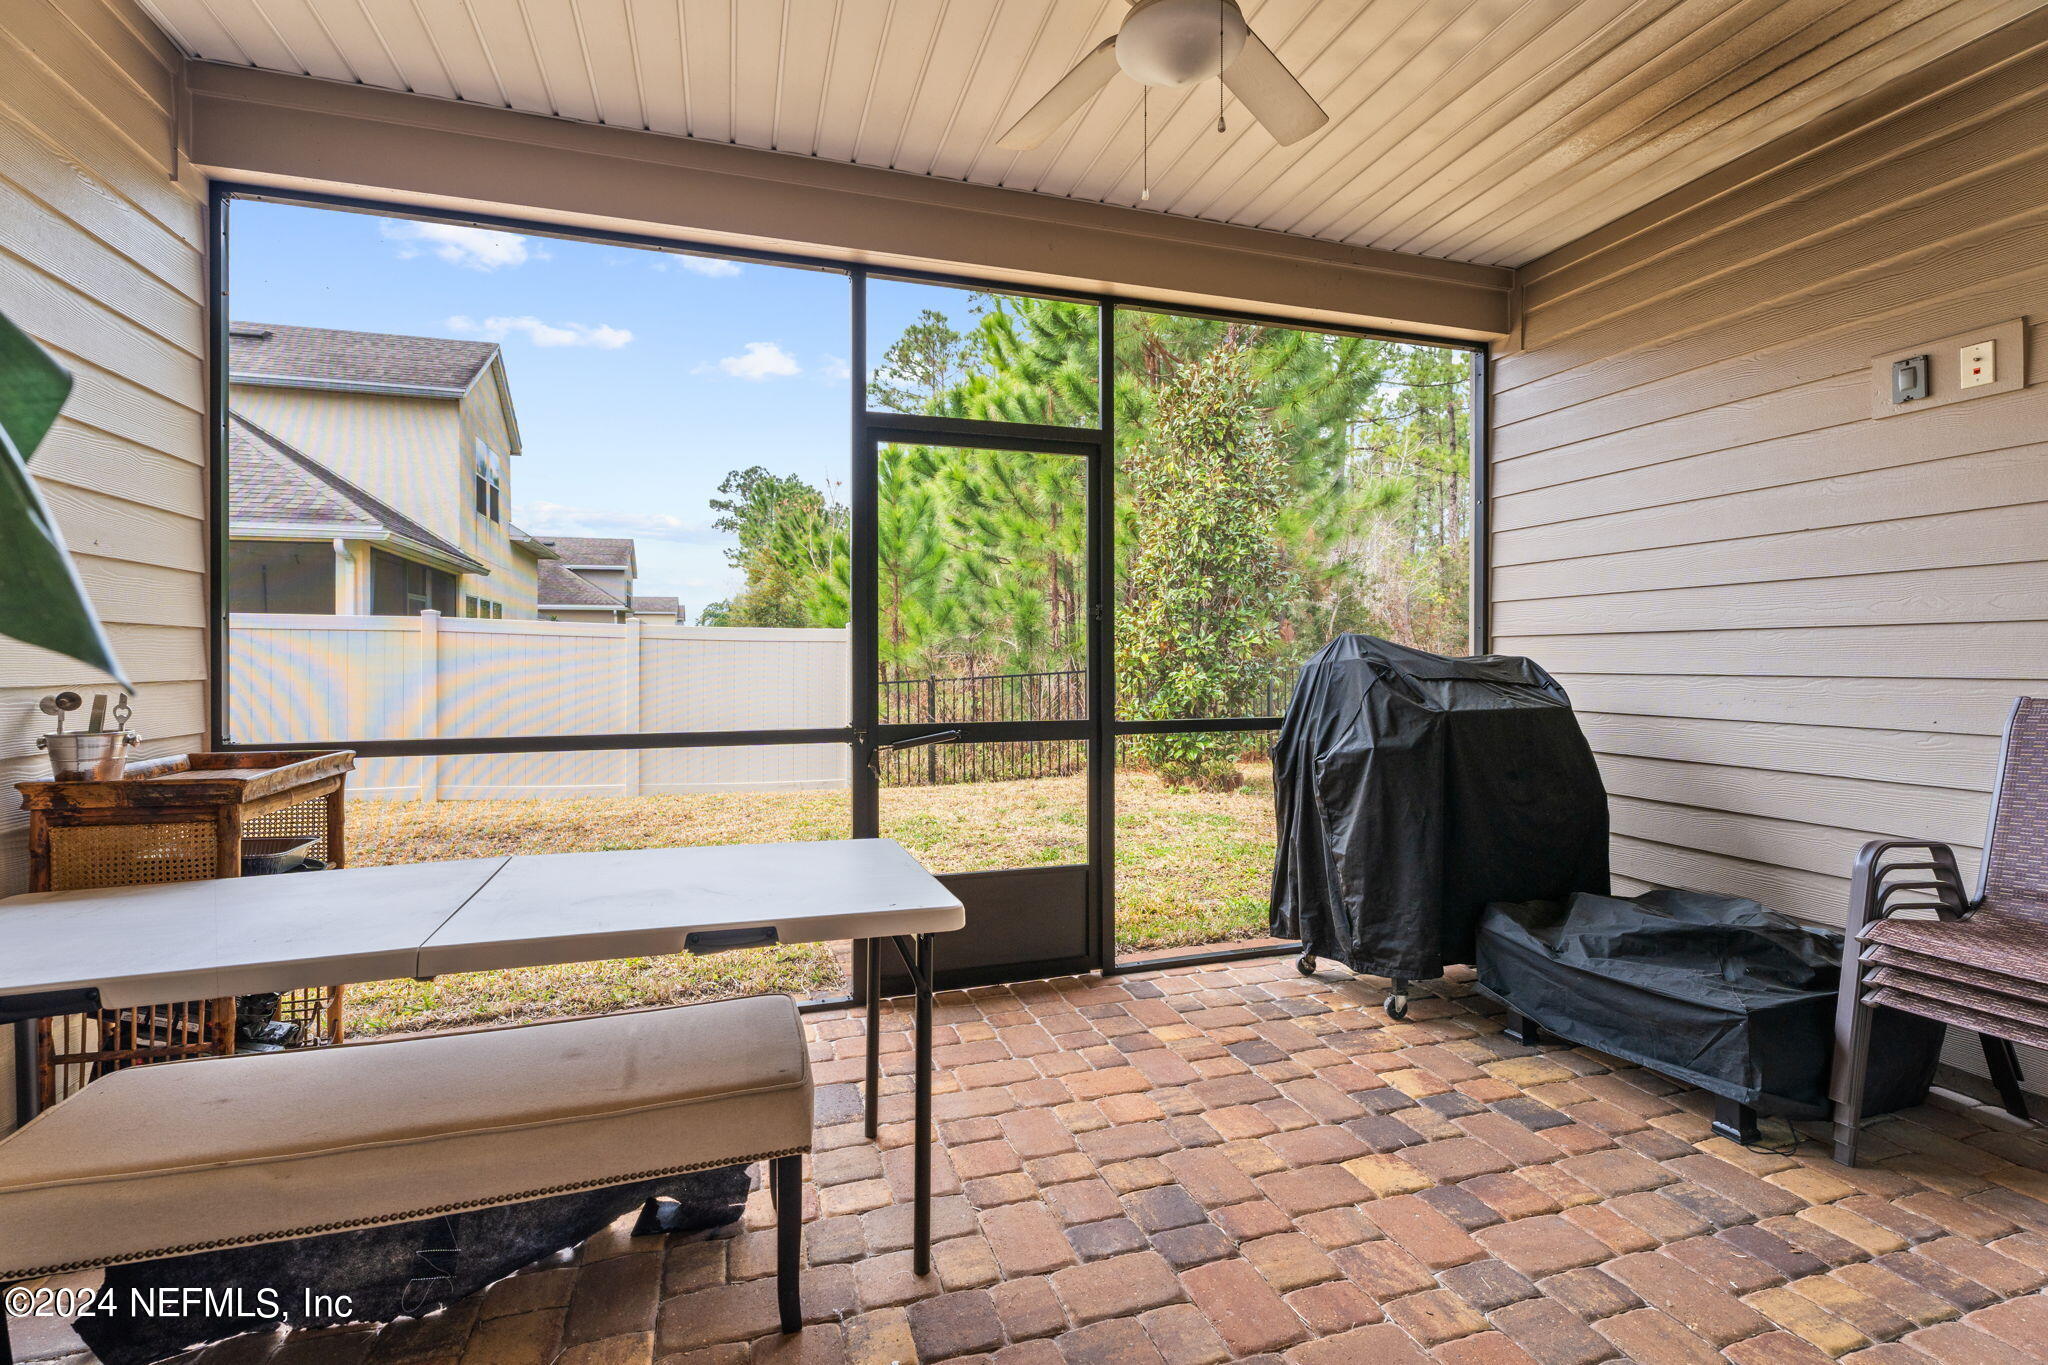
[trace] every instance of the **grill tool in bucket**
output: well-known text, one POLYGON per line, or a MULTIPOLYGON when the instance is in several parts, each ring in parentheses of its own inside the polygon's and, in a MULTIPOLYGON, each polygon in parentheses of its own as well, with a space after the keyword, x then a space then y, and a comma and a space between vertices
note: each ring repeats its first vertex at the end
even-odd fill
POLYGON ((79 694, 66 691, 41 700, 38 709, 57 718, 57 732, 38 737, 37 748, 46 750, 51 759, 54 781, 115 781, 125 774, 127 750, 138 740, 126 727, 132 712, 125 693, 113 707, 114 729, 102 729, 106 712, 106 696, 96 696, 92 711, 93 727, 85 731, 65 732, 64 716, 83 705, 79 694))

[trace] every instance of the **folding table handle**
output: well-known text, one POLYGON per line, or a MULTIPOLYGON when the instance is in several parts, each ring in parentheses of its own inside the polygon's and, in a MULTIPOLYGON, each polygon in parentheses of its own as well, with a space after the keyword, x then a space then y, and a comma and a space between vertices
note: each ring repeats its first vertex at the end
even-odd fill
POLYGON ((686 934, 684 947, 687 952, 697 955, 706 955, 744 949, 773 946, 780 942, 777 927, 770 925, 756 927, 732 929, 693 931, 686 934))

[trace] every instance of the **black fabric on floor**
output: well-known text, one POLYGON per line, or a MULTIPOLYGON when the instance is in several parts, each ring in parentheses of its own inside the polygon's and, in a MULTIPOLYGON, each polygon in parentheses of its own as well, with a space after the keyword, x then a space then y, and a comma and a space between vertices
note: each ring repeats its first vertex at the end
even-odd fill
MULTIPOLYGON (((194 1346, 254 1331, 332 1326, 345 1322, 384 1322, 433 1312, 555 1252, 578 1244, 652 1198, 676 1201, 664 1225, 671 1233, 722 1227, 740 1218, 750 1188, 749 1166, 739 1165, 655 1181, 588 1191, 389 1226, 111 1267, 105 1272, 111 1313, 79 1317, 74 1329, 105 1365, 146 1365, 194 1346), (184 1313, 132 1313, 137 1294, 153 1304, 160 1293, 189 1288, 231 1292, 184 1313), (309 1308, 307 1295, 348 1296, 348 1312, 324 1311, 320 1302, 309 1308), (260 1294, 273 1293, 278 1316, 260 1294)), ((95 1211, 96 1217, 120 1217, 114 1208, 95 1211)))

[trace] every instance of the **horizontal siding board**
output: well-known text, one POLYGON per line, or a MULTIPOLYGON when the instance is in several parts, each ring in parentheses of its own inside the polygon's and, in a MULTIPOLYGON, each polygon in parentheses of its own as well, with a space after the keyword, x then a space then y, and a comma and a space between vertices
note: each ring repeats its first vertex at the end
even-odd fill
POLYGON ((1775 582, 1656 590, 1496 603, 1493 620, 1495 630, 1520 635, 1791 627, 1887 626, 1907 619, 1919 624, 2048 619, 2048 563, 2032 562, 1849 576, 1814 576, 1775 582))
MULTIPOLYGON (((1762 301, 1734 316, 1687 321, 1686 330, 1618 352, 1606 352, 1598 330, 1569 339, 1561 347, 1577 362, 1549 376, 1500 393, 1496 399, 1502 422, 1606 397, 1677 372, 1726 362, 1763 350, 1795 348, 1795 354, 1779 357, 1788 367, 1829 349, 1814 342, 1859 337, 1874 322, 1923 307, 1928 298, 1971 292, 1985 281, 2039 270, 2048 257, 2048 221, 2042 220, 2040 200, 2017 183, 1995 217, 1972 221, 1971 231, 1939 234, 1912 250, 1874 264, 1852 256, 1839 258, 1833 271, 1819 271, 1814 288, 1762 301)), ((1966 327, 2014 315, 2012 309, 1964 323, 1966 327)), ((1862 348, 1864 358, 1888 349, 1881 345, 1862 348)), ((1807 378, 1848 368, 1838 363, 1807 378)), ((1524 350, 1522 373, 1535 352, 1524 350)))
MULTIPOLYGON (((1698 413, 1690 413, 1542 450, 1507 448, 1495 451, 1494 492, 1502 497, 1822 429, 1868 418, 1870 402, 1868 366, 1849 371, 1698 413)), ((1503 437, 1530 429, 1527 423, 1502 431, 1503 437)))
POLYGON ((41 491, 72 553, 139 564, 156 564, 194 575, 203 573, 207 565, 205 524, 200 520, 94 490, 63 484, 44 484, 41 491))
POLYGON ((1987 794, 1831 776, 1603 754, 1598 761, 1610 795, 1722 814, 1872 831, 1878 836, 1941 840, 1967 851, 1981 845, 1988 799, 1987 794))
POLYGON ((1846 677, 1722 677, 1703 675, 1588 675, 1565 672, 1556 675, 1581 710, 1644 717, 1656 716, 2000 736, 2017 696, 2048 696, 2048 679, 1982 682, 1947 679, 1873 679, 1846 677))
MULTIPOLYGON (((1869 832, 1662 803, 1618 795, 1610 801, 1613 831, 1627 837, 1828 876, 1847 876, 1862 845, 1879 835, 1869 832)), ((1966 876, 1975 872, 1973 866, 1965 868, 1966 876)), ((1967 850, 1958 850, 1959 858, 1967 856, 1967 850)))
POLYGON ((203 210, 184 188, 168 179, 169 129, 163 129, 163 147, 155 152, 122 135, 85 100, 42 67, 20 60, 21 47, 0 33, 0 57, 9 60, 8 79, 0 84, 0 115, 10 115, 49 146, 51 155, 80 167, 162 227, 198 248, 203 242, 203 210))
POLYGON ((1849 676, 1871 678, 2037 679, 2048 675, 2048 627, 2034 621, 1994 625, 1903 625, 1883 629, 1845 628, 1525 637, 1496 637, 1493 647, 1502 652, 1534 655, 1550 671, 1635 674, 1653 677, 1692 674, 1732 676, 1849 676))
POLYGON ((190 462, 140 446, 72 420, 67 416, 55 426, 37 453, 33 468, 38 481, 103 492, 168 513, 201 520, 209 513, 205 480, 190 462), (110 484, 107 473, 118 469, 119 478, 110 484))
POLYGON ((2042 527, 2048 523, 2048 502, 2025 502, 2015 505, 1868 521, 1855 524, 1537 563, 1497 566, 1491 579, 1496 604, 1525 600, 1557 600, 1625 590, 1635 592, 1729 583, 1760 584, 1811 577, 1815 565, 1826 565, 1831 576, 1892 573, 1950 565, 2011 564, 2036 561, 2042 549, 2042 527))
POLYGON ((1936 786, 1969 791, 1989 791, 1994 775, 1999 742, 1988 736, 1765 723, 1581 713, 1582 728, 1596 753, 1873 780, 1911 786, 1936 786))
MULTIPOLYGON (((1495 562, 1506 565, 1787 533, 1818 527, 1870 524, 1880 520, 2036 502, 2040 500, 2048 440, 2030 444, 1842 474, 1832 478, 1589 517, 1575 521, 1498 532, 1491 538, 1495 562)), ((1926 421, 1937 414, 1930 413, 1893 421, 1926 421)))
POLYGON ((1771 909, 1812 922, 1839 928, 1845 922, 1848 896, 1848 876, 1833 876, 1749 861, 1694 848, 1672 846, 1618 834, 1612 846, 1612 867, 1616 873, 1657 886, 1674 886, 1752 898, 1771 909))
MULTIPOLYGON (((1862 377, 1863 409, 1854 423, 1835 424, 1784 437, 1752 442, 1523 493, 1505 493, 1496 500, 1497 528, 1506 530, 1692 501, 1760 488, 1776 487, 2024 444, 2041 438, 2033 396, 2023 389, 1953 405, 1950 409, 1903 413, 1869 425, 1870 382, 1866 368, 1862 377)), ((2037 379, 2048 376, 2048 357, 2041 357, 2039 342, 2048 341, 2048 328, 2035 328, 2029 372, 2037 379)), ((2034 486, 2048 492, 2048 472, 2034 486)))
POLYGON ((0 180, 45 205, 73 229, 89 235, 189 297, 198 298, 203 292, 204 257, 196 246, 144 214, 77 162, 55 154, 48 144, 19 124, 0 116, 0 180))
MULTIPOLYGON (((2000 263, 1989 278, 1972 276, 1959 288, 1930 291, 1907 302, 1821 329, 1753 335, 1720 360, 1700 360, 1675 353, 1661 372, 1551 406, 1532 404, 1524 415, 1495 414, 1504 449, 1539 450, 1755 399, 1760 395, 1838 375, 1866 365, 1871 356, 2028 312, 2029 306, 2015 301, 2039 298, 2048 288, 2048 270, 2036 262, 2000 263)), ((1496 369, 1509 369, 1515 356, 1503 356, 1496 369)), ((1589 365, 1599 359, 1587 351, 1589 365)))

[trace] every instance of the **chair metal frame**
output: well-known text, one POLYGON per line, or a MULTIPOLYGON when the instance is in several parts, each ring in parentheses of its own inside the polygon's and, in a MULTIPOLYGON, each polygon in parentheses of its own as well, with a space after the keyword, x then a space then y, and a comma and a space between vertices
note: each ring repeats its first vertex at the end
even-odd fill
MULTIPOLYGON (((2015 725, 2029 698, 2015 699, 2002 736, 1975 891, 1967 893, 1953 847, 1943 842, 1897 839, 1871 840, 1860 849, 1854 866, 1835 1025, 1835 1052, 1831 1083, 1835 1160, 1844 1166, 1854 1166, 1861 1121, 1875 1008, 1864 1001, 1861 934, 1868 925, 1903 910, 1932 910, 1944 921, 1965 921, 1983 905, 1988 886, 1994 842, 2015 725), (1917 851, 1922 858, 1892 861, 1889 856, 1904 851, 1917 851), (1924 876, 1899 881, 1894 874, 1920 873, 1924 876)), ((2018 1118, 2029 1118, 2016 1048, 2010 1039, 1980 1032, 1979 1037, 1992 1081, 2006 1109, 2018 1118)))

